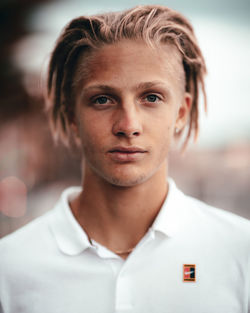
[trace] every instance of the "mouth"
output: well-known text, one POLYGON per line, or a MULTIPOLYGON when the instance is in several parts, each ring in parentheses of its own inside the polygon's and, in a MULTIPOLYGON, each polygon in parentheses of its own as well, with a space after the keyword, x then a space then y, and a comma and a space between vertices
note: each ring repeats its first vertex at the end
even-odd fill
POLYGON ((132 146, 128 147, 118 146, 119 147, 115 147, 108 151, 110 155, 112 160, 119 163, 129 162, 138 161, 142 159, 147 152, 148 151, 144 149, 139 147, 132 146))
POLYGON ((147 151, 139 147, 134 147, 130 146, 132 147, 115 147, 112 149, 108 151, 111 153, 116 153, 114 152, 125 153, 130 153, 128 154, 137 153, 146 153, 147 151))

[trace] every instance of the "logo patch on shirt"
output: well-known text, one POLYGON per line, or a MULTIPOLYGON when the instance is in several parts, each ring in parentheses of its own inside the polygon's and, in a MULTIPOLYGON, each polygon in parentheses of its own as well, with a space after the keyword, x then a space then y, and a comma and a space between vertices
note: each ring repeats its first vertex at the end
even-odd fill
POLYGON ((194 264, 183 264, 183 281, 186 282, 195 282, 196 280, 196 265, 194 264))

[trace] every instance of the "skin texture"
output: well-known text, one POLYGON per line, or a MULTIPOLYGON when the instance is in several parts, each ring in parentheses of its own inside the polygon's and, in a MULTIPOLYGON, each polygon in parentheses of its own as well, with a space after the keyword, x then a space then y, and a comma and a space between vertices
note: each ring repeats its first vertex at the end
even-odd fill
MULTIPOLYGON (((75 122, 71 125, 77 136, 84 156, 83 163, 83 185, 84 191, 71 204, 72 211, 79 222, 89 236, 112 250, 125 250, 137 244, 144 235, 158 213, 167 193, 167 157, 174 133, 175 127, 181 128, 185 126, 190 110, 190 95, 184 92, 184 76, 181 58, 177 50, 173 45, 169 45, 153 49, 142 42, 128 40, 111 45, 106 45, 92 54, 87 63, 88 72, 84 79, 80 80, 76 89, 76 107, 75 122), (120 151, 127 147, 130 151, 120 151)), ((80 60, 85 67, 86 73, 86 62, 80 60)))

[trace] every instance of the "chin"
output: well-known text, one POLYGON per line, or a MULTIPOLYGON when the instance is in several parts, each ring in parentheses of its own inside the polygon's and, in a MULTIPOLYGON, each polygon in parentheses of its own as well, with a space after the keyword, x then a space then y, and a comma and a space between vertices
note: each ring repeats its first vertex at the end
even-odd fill
POLYGON ((150 171, 150 169, 146 169, 136 168, 130 165, 128 166, 117 166, 116 168, 112 167, 105 168, 105 167, 100 168, 94 167, 92 167, 92 172, 94 172, 96 176, 100 178, 105 182, 114 186, 121 187, 132 187, 137 186, 144 183, 154 175, 154 171, 150 171))
POLYGON ((147 180, 147 176, 142 174, 142 175, 131 177, 118 177, 114 176, 110 177, 105 177, 106 181, 110 183, 111 185, 119 187, 131 187, 136 186, 143 183, 147 180))

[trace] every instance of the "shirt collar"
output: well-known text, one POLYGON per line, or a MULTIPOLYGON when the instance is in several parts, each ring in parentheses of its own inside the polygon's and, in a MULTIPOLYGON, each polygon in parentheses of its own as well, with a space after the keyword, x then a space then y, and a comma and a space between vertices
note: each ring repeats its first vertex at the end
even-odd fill
POLYGON ((176 186, 175 182, 170 178, 168 178, 168 193, 166 198, 156 218, 151 227, 152 230, 160 232, 167 236, 172 237, 187 230, 188 226, 190 228, 191 222, 192 224, 192 219, 190 214, 190 210, 188 210, 189 202, 187 199, 188 197, 183 194, 176 186))
POLYGON ((82 188, 80 187, 71 187, 64 190, 61 196, 54 209, 54 213, 50 217, 50 225, 51 229, 56 241, 59 248, 63 253, 70 255, 78 255, 86 249, 91 246, 87 235, 82 228, 73 215, 69 205, 69 200, 74 197, 81 192, 82 188))
MULTIPOLYGON (((59 248, 64 253, 70 255, 77 255, 79 254, 91 246, 87 235, 74 217, 69 205, 69 200, 81 192, 82 188, 80 187, 71 187, 64 190, 54 209, 54 213, 50 217, 50 226, 59 248)), ((168 182, 168 194, 156 218, 151 227, 151 230, 160 232, 167 236, 172 237, 183 231, 189 227, 189 229, 192 222, 187 206, 188 204, 187 198, 176 186, 173 180, 169 177, 168 182)))

